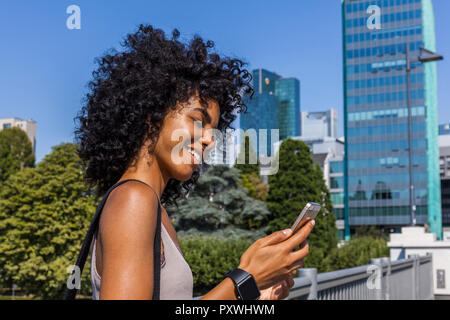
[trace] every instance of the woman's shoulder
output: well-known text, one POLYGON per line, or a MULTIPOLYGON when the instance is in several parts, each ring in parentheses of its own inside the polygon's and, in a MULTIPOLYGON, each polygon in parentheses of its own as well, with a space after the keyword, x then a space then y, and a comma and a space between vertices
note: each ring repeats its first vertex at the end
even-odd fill
POLYGON ((100 232, 103 233, 107 224, 109 230, 113 230, 117 229, 123 232, 136 232, 140 230, 148 232, 148 228, 155 230, 157 217, 158 199, 155 193, 146 185, 137 181, 127 181, 112 190, 105 203, 100 220, 100 232))
POLYGON ((150 186, 141 182, 133 180, 131 180, 121 184, 113 189, 107 199, 105 206, 109 201, 109 204, 121 204, 129 202, 138 203, 142 203, 148 205, 154 203, 158 204, 158 198, 155 192, 150 186))

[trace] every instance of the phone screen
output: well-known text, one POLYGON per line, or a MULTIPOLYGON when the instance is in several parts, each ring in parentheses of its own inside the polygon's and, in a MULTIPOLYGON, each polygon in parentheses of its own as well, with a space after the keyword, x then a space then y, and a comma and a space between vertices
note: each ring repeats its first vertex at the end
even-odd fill
POLYGON ((308 202, 299 215, 296 220, 291 227, 293 233, 297 232, 301 227, 309 221, 316 218, 317 215, 321 208, 321 205, 317 203, 312 202, 308 202))

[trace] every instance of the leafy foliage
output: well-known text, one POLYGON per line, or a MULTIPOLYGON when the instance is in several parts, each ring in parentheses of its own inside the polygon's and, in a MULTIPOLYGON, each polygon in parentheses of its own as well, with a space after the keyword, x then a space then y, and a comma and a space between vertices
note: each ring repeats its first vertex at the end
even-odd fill
POLYGON ((0 182, 4 182, 9 176, 26 167, 34 167, 35 157, 32 149, 32 145, 26 133, 18 127, 11 127, 0 131, 0 182))
POLYGON ((325 272, 354 267, 369 264, 371 258, 388 257, 389 255, 389 248, 387 247, 387 243, 385 239, 366 236, 364 237, 357 237, 350 240, 341 247, 334 250, 324 259, 322 264, 318 267, 318 272, 325 272))
POLYGON ((384 239, 384 240, 388 240, 389 238, 389 234, 387 233, 382 232, 381 229, 377 228, 373 225, 369 226, 364 225, 359 227, 355 229, 355 234, 352 238, 368 237, 384 239))
POLYGON ((237 238, 241 236, 249 238, 255 239, 266 234, 267 229, 266 227, 270 213, 265 203, 261 201, 253 199, 247 195, 247 191, 238 185, 240 172, 234 168, 230 168, 226 165, 210 166, 207 171, 199 178, 197 184, 187 199, 178 200, 178 207, 170 206, 166 208, 180 236, 205 235, 213 235, 222 237, 231 236, 237 238))
POLYGON ((194 279, 194 296, 203 295, 222 281, 225 273, 235 268, 239 265, 241 255, 252 244, 252 240, 238 239, 225 239, 214 237, 195 237, 191 238, 180 239, 180 246, 184 256, 192 271, 194 279))
POLYGON ((242 174, 241 177, 241 182, 238 184, 247 190, 249 196, 255 199, 264 201, 268 195, 269 187, 267 184, 265 184, 259 176, 253 173, 249 174, 242 174))
MULTIPOLYGON (((14 283, 27 293, 32 293, 45 298, 62 298, 68 276, 67 270, 68 266, 74 264, 98 201, 91 191, 87 189, 83 180, 83 171, 77 156, 76 145, 70 143, 66 143, 55 147, 35 168, 26 168, 9 177, 0 191, 0 279, 2 287, 10 287, 14 283)), ((82 294, 90 295, 89 267, 89 261, 87 261, 82 278, 82 294)))
POLYGON ((314 164, 311 154, 310 148, 303 142, 298 140, 288 139, 281 144, 278 156, 279 168, 277 174, 269 176, 269 193, 266 199, 266 202, 271 212, 272 217, 269 225, 271 232, 288 228, 292 225, 296 218, 307 202, 316 202, 322 204, 322 208, 316 219, 316 224, 308 239, 310 249, 310 253, 305 260, 305 267, 319 267, 325 258, 337 245, 336 228, 335 223, 336 219, 332 211, 333 208, 328 189, 323 178, 323 174, 319 166, 314 164))
POLYGON ((235 163, 234 168, 240 170, 241 174, 255 174, 259 177, 259 160, 257 155, 251 143, 249 136, 245 134, 244 139, 244 143, 241 143, 241 148, 235 163))

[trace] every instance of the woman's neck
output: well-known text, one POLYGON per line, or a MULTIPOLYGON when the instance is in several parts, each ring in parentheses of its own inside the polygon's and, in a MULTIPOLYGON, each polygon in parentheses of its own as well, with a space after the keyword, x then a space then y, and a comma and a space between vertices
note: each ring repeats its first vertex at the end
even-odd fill
POLYGON ((136 179, 144 182, 151 186, 157 193, 160 199, 169 179, 169 178, 164 175, 156 159, 152 159, 148 161, 146 156, 143 157, 140 157, 134 166, 127 169, 124 173, 119 180, 120 181, 128 179, 136 179))

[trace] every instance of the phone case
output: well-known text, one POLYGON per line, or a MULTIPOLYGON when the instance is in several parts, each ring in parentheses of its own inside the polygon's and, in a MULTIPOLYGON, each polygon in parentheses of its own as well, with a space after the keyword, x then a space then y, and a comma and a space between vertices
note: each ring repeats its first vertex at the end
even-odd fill
POLYGON ((308 221, 316 218, 317 215, 321 208, 321 205, 313 202, 308 202, 299 215, 294 223, 291 228, 292 229, 294 233, 302 226, 308 221))

